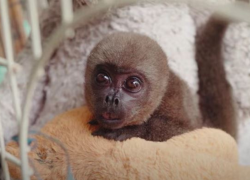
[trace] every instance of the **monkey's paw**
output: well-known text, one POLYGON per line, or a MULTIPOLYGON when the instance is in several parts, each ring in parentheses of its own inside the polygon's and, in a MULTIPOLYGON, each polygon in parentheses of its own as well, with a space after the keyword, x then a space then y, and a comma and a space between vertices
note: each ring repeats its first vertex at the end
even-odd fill
POLYGON ((87 123, 93 126, 98 125, 98 121, 95 119, 92 120, 87 123))
POLYGON ((125 133, 121 133, 123 132, 119 130, 121 129, 114 130, 100 129, 92 133, 93 136, 100 136, 110 140, 121 141, 123 141, 128 139, 132 137, 131 135, 125 133))

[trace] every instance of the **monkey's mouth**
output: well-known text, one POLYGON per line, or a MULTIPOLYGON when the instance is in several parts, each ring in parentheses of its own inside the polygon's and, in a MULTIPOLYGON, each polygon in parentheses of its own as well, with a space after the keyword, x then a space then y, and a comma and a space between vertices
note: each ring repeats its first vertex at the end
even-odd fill
POLYGON ((103 114, 102 112, 98 119, 99 122, 103 127, 113 129, 119 128, 123 123, 123 118, 122 118, 115 114, 114 113, 104 112, 103 114))
POLYGON ((103 114, 101 115, 103 120, 109 120, 114 121, 119 120, 118 116, 112 113, 107 112, 103 112, 105 113, 101 113, 103 114))

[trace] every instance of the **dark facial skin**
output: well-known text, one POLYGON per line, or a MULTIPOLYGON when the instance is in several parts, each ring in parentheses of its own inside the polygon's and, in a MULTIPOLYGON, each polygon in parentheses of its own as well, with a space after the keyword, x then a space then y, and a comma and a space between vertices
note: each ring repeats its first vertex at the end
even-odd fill
POLYGON ((144 100, 141 98, 145 97, 147 90, 146 82, 143 76, 137 72, 133 69, 122 68, 118 68, 113 65, 109 64, 99 64, 96 68, 92 77, 92 86, 93 92, 96 96, 95 101, 95 107, 94 109, 95 119, 102 127, 110 129, 117 129, 123 127, 125 122, 131 118, 132 112, 134 107, 138 106, 138 102, 142 102, 144 100))

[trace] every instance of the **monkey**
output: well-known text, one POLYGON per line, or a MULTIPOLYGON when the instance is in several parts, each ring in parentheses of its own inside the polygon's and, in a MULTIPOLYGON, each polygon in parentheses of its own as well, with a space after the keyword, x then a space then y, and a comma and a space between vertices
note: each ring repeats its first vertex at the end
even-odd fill
POLYGON ((143 34, 128 32, 117 32, 107 36, 96 45, 91 52, 87 60, 85 75, 85 96, 87 104, 94 117, 89 123, 92 125, 100 125, 99 129, 92 133, 95 136, 101 136, 107 139, 122 141, 129 139, 133 137, 138 137, 150 141, 156 141, 160 142, 165 141, 175 136, 206 126, 223 129, 234 137, 236 137, 236 118, 231 88, 227 80, 223 64, 223 58, 221 54, 222 39, 227 28, 227 23, 212 17, 208 22, 204 29, 196 40, 196 59, 198 67, 199 89, 197 94, 192 93, 186 82, 179 77, 169 66, 167 55, 156 41, 143 34))

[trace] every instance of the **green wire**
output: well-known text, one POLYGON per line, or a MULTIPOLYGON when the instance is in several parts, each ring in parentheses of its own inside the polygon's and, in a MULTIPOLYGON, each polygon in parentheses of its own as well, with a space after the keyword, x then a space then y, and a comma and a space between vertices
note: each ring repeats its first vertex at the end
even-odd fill
POLYGON ((5 75, 7 71, 7 68, 4 66, 0 66, 0 85, 1 83, 4 79, 5 75))

